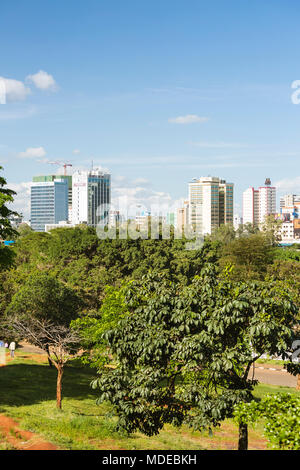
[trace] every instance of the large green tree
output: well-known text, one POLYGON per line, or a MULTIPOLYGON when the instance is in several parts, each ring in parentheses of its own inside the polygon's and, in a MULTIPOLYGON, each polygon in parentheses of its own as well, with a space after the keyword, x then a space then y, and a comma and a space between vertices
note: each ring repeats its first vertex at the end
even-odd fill
POLYGON ((221 255, 219 261, 221 268, 223 268, 231 264, 233 266, 232 277, 237 280, 260 279, 264 279, 268 269, 268 266, 272 264, 274 259, 274 249, 269 237, 265 233, 259 232, 245 236, 241 236, 230 242, 222 246, 221 255))
POLYGON ((82 306, 82 301, 74 290, 64 284, 45 272, 38 272, 31 275, 18 292, 14 294, 10 303, 5 312, 5 319, 10 328, 12 336, 14 334, 45 350, 48 356, 49 364, 55 366, 57 370, 57 406, 61 409, 62 391, 62 380, 64 369, 64 365, 69 356, 70 352, 75 351, 79 344, 73 332, 70 328, 70 322, 77 317, 82 306))
MULTIPOLYGON (((179 426, 184 422, 195 429, 209 428, 219 425, 224 418, 232 416, 234 405, 239 402, 248 402, 253 399, 252 392, 256 383, 249 375, 251 365, 264 353, 285 355, 290 349, 295 335, 294 329, 296 309, 287 292, 279 290, 275 283, 233 283, 228 280, 218 282, 214 268, 209 265, 203 269, 201 276, 195 277, 190 285, 184 286, 157 275, 149 275, 140 282, 134 282, 129 285, 125 299, 128 312, 115 327, 106 331, 103 336, 110 354, 105 355, 106 364, 99 369, 99 376, 92 385, 100 391, 99 401, 108 400, 113 404, 119 417, 119 425, 129 432, 140 431, 148 435, 157 434, 166 422, 179 426)), ((247 448, 247 424, 241 423, 240 430, 239 449, 247 448)))

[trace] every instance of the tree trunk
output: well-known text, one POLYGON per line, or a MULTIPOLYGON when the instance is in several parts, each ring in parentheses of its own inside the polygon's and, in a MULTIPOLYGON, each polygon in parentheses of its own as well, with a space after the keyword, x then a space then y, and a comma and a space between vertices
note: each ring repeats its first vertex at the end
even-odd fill
POLYGON ((297 377, 297 388, 296 386, 297 390, 300 390, 300 373, 297 377))
POLYGON ((57 370, 57 385, 56 400, 56 404, 57 408, 61 409, 62 395, 62 381, 63 371, 63 367, 62 365, 58 365, 57 370))
POLYGON ((48 358, 48 363, 51 368, 53 366, 52 362, 50 358, 50 354, 49 347, 50 346, 46 345, 46 350, 48 358))
POLYGON ((240 423, 239 426, 239 437, 238 450, 248 450, 248 425, 245 423, 240 423))

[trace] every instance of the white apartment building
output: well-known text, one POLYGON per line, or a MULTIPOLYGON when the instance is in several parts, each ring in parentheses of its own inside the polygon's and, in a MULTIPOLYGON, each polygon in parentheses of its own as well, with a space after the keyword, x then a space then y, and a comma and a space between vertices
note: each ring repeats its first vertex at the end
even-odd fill
POLYGON ((283 222, 280 229, 280 234, 282 238, 282 241, 293 240, 295 236, 294 230, 294 226, 293 222, 283 222))
POLYGON ((249 187, 248 189, 243 192, 243 224, 251 223, 252 224, 258 224, 259 222, 259 191, 254 189, 253 187, 249 187))
POLYGON ((111 200, 111 175, 98 169, 94 169, 89 171, 78 171, 73 174, 72 181, 72 224, 86 224, 94 227, 100 224, 106 224, 108 221, 109 211, 109 207, 111 200))
POLYGON ((265 186, 263 187, 259 187, 259 222, 262 223, 265 221, 266 216, 273 214, 276 214, 276 188, 274 187, 269 186, 265 186))
POLYGON ((227 182, 217 177, 212 177, 201 177, 189 183, 189 224, 197 230, 197 232, 203 235, 211 233, 222 224, 233 224, 233 184, 227 182))
POLYGON ((257 225, 264 222, 267 215, 276 214, 276 188, 271 186, 271 183, 269 179, 266 179, 265 186, 262 186, 257 189, 250 187, 243 192, 243 223, 245 224, 249 223, 257 225))

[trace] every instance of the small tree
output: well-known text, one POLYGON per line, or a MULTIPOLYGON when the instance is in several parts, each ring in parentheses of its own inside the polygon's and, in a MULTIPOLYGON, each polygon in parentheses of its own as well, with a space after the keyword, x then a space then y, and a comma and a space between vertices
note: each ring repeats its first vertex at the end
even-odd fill
MULTIPOLYGON (((68 355, 71 345, 75 340, 75 332, 70 330, 69 326, 71 321, 77 317, 82 306, 82 302, 75 291, 45 272, 38 272, 31 275, 27 281, 13 297, 5 313, 5 317, 11 326, 12 333, 22 337, 30 342, 37 345, 46 351, 50 365, 55 365, 58 372, 58 396, 60 395, 63 366, 65 359, 68 355), (56 360, 53 359, 53 353, 56 358, 56 360)), ((58 404, 62 401, 58 398, 58 404)))
POLYGON ((42 349, 47 353, 48 359, 57 369, 56 406, 61 410, 62 398, 62 379, 65 365, 68 360, 75 355, 78 350, 79 344, 79 338, 75 331, 65 326, 55 324, 49 321, 41 321, 33 317, 29 317, 25 320, 20 321, 17 317, 10 319, 10 324, 14 331, 32 344, 42 349))

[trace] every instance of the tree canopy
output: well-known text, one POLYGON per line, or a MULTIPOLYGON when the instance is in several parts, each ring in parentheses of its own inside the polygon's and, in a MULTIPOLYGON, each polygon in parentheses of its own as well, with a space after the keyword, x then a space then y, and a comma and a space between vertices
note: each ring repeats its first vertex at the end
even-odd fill
POLYGON ((255 383, 249 376, 251 364, 264 353, 285 355, 292 347, 297 310, 288 293, 278 289, 276 283, 238 283, 228 280, 218 281, 214 267, 208 264, 198 276, 194 277, 190 285, 184 286, 165 277, 154 273, 128 285, 125 302, 129 313, 119 320, 117 325, 102 334, 110 353, 106 357, 106 364, 99 369, 99 376, 93 384, 100 391, 100 401, 109 400, 115 407, 119 417, 119 425, 129 432, 140 431, 148 435, 157 434, 166 422, 179 426, 184 422, 196 429, 217 426, 224 418, 232 416, 234 404, 250 401, 255 383))

